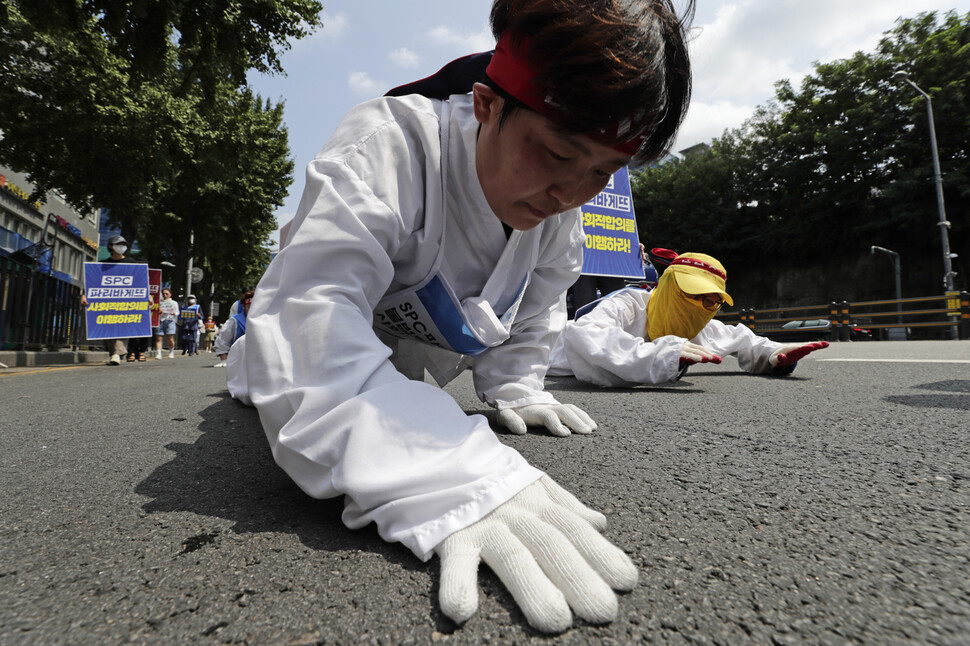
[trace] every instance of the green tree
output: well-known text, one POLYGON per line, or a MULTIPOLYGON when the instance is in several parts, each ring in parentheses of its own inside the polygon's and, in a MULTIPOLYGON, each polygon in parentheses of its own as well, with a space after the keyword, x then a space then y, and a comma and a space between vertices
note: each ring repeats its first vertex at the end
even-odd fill
MULTIPOLYGON (((179 190, 188 183, 206 183, 207 168, 196 161, 220 141, 236 136, 229 105, 248 106, 243 112, 249 119, 253 100, 242 88, 247 70, 281 72, 278 55, 290 38, 302 37, 319 24, 320 3, 315 0, 236 0, 230 3, 195 0, 132 3, 125 0, 6 0, 0 8, 0 123, 4 123, 0 151, 0 161, 29 175, 38 195, 54 187, 77 207, 107 207, 127 238, 139 238, 174 192, 184 196, 196 189, 179 190)), ((265 239, 265 218, 246 223, 254 245, 265 239)), ((279 138, 262 138, 272 149, 253 159, 279 158, 279 138)), ((278 177, 278 168, 249 168, 244 169, 256 176, 278 177)), ((263 208, 276 206, 282 198, 270 191, 258 195, 271 200, 263 208)), ((187 217, 192 228, 193 210, 171 210, 176 218, 187 217)), ((255 111, 269 115, 278 109, 266 107, 255 111)), ((245 184, 259 184, 259 179, 239 178, 245 184)), ((239 220, 255 211, 250 208, 242 210, 239 220)), ((213 185, 225 181, 215 176, 213 185)))
POLYGON ((217 300, 234 300, 243 285, 254 285, 270 257, 265 245, 276 224, 272 211, 283 203, 292 174, 293 162, 288 156, 287 132, 282 122, 282 105, 264 102, 247 90, 237 91, 227 84, 214 94, 214 101, 204 120, 198 122, 195 134, 173 174, 158 188, 153 217, 143 224, 141 239, 158 259, 170 259, 183 270, 172 276, 176 294, 184 285, 184 269, 192 256, 194 266, 203 267, 219 291, 217 300))
MULTIPOLYGON (((891 81, 894 70, 904 67, 933 98, 948 212, 968 212, 968 165, 970 49, 970 17, 950 12, 939 23, 932 13, 901 21, 883 37, 875 54, 856 53, 853 57, 815 66, 815 73, 805 78, 797 90, 787 81, 778 82, 774 101, 758 110, 746 123, 713 142, 709 159, 690 159, 670 167, 645 171, 634 178, 636 208, 644 231, 656 230, 655 217, 665 218, 662 230, 673 248, 709 252, 721 258, 732 272, 733 281, 751 300, 746 304, 766 306, 800 299, 867 298, 877 289, 875 280, 862 280, 868 273, 881 274, 868 252, 872 243, 900 250, 908 262, 907 286, 922 293, 940 293, 940 250, 924 100, 908 86, 899 87, 891 81), (805 274, 801 280, 778 280, 785 272, 805 274)), ((967 220, 960 217, 951 230, 951 246, 965 259, 969 253, 967 220)))

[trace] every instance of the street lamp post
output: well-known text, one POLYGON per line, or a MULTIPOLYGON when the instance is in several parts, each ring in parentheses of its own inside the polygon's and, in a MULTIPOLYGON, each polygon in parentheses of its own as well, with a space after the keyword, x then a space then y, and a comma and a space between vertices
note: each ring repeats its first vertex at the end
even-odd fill
POLYGON ((901 313, 897 316, 897 322, 902 326, 902 306, 900 301, 902 300, 901 281, 900 253, 879 246, 873 245, 870 250, 873 255, 878 251, 882 252, 890 256, 894 267, 896 296, 897 304, 897 311, 901 313))
MULTIPOLYGON (((926 99, 929 129, 939 220, 937 224, 940 228, 943 253, 944 271, 943 283, 946 292, 952 292, 954 288, 954 274, 951 261, 957 254, 951 254, 948 237, 948 229, 952 226, 946 218, 940 166, 931 97, 909 78, 909 74, 904 70, 899 69, 893 74, 892 80, 896 82, 904 81, 910 85, 926 99)), ((950 328, 952 338, 957 338, 955 326, 950 328)))
POLYGON ((194 231, 190 231, 189 252, 189 257, 187 266, 186 285, 186 299, 192 291, 192 280, 193 260, 192 256, 194 243, 194 231))
MULTIPOLYGON (((174 268, 177 266, 169 261, 165 260, 166 261, 161 261, 161 266, 170 268, 174 268)), ((163 281, 163 286, 164 284, 164 279, 163 281)), ((170 278, 170 282, 171 284, 171 280, 170 278)))

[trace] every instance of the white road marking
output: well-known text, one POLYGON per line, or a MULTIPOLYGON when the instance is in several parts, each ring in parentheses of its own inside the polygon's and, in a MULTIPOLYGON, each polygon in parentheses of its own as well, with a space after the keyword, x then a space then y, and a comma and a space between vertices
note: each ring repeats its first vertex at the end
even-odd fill
POLYGON ((821 362, 875 362, 898 363, 949 363, 970 364, 970 360, 934 359, 880 359, 858 358, 820 358, 814 360, 821 362))

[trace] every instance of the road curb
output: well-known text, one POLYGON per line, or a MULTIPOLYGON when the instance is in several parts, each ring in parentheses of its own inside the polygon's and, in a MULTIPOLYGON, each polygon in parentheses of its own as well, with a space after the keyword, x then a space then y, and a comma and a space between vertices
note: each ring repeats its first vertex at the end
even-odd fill
POLYGON ((51 352, 39 351, 0 351, 0 363, 5 367, 30 367, 95 363, 105 363, 108 358, 107 351, 55 351, 51 352))

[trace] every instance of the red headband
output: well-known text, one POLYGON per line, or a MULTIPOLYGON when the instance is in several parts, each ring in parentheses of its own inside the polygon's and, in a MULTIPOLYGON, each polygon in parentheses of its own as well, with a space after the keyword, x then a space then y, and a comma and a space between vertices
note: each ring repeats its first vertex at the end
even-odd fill
POLYGON ((696 259, 677 257, 670 264, 671 266, 676 265, 685 265, 699 268, 712 274, 726 281, 726 273, 707 263, 696 259))
MULTIPOLYGON (((532 38, 528 36, 521 37, 518 48, 513 45, 511 34, 507 31, 502 34, 497 43, 494 54, 486 70, 487 76, 506 92, 540 114, 556 121, 561 120, 564 111, 553 103, 546 89, 536 83, 537 73, 535 68, 530 64, 528 55, 532 38)), ((630 139, 616 143, 616 139, 621 139, 632 130, 633 120, 628 117, 598 131, 583 133, 593 139, 604 143, 614 149, 630 156, 636 153, 646 138, 644 133, 639 134, 630 139)))

